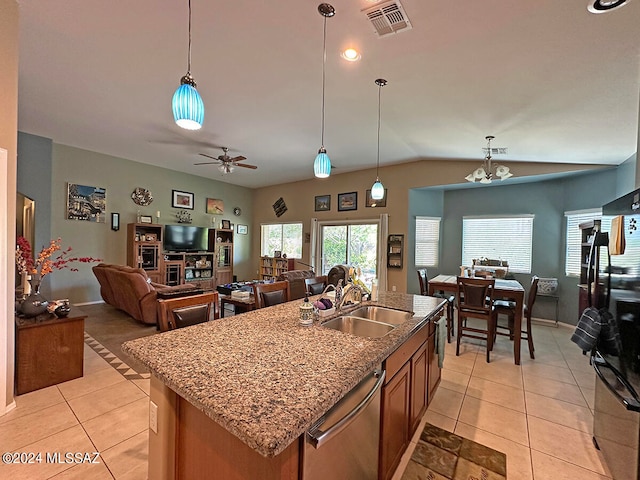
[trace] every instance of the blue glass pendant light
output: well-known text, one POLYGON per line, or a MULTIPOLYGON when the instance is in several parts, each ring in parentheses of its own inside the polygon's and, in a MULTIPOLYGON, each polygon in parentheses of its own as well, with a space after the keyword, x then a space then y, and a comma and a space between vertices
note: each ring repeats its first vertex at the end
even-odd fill
POLYGON ((175 92, 172 101, 172 110, 176 124, 182 128, 189 130, 197 130, 201 128, 204 120, 204 104, 196 88, 196 83, 191 75, 190 69, 191 63, 191 0, 188 1, 189 11, 189 30, 188 53, 188 67, 186 75, 181 78, 181 84, 175 92))
POLYGON ((324 17, 323 50, 322 88, 322 122, 321 144, 322 144, 314 161, 314 175, 318 178, 326 178, 330 176, 331 168, 331 162, 329 157, 326 152, 324 145, 325 90, 325 75, 326 53, 326 19, 335 15, 335 9, 329 4, 323 3, 318 6, 319 13, 324 17))
POLYGON ((376 180, 372 186, 371 191, 371 198, 374 200, 383 200, 385 192, 383 184, 380 182, 378 174, 379 168, 380 146, 380 123, 381 113, 380 115, 381 107, 380 108, 381 100, 381 88, 387 84, 387 81, 384 79, 376 79, 375 82, 379 87, 378 104, 378 115, 377 138, 377 155, 376 176, 376 180))

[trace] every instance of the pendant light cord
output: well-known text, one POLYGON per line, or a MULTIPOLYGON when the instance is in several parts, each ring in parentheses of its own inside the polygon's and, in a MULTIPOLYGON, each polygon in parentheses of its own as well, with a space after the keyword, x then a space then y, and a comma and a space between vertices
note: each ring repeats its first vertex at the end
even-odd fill
POLYGON ((322 80, 322 95, 321 134, 321 147, 324 148, 324 138, 325 116, 325 75, 326 53, 326 34, 327 16, 322 15, 324 16, 323 37, 323 57, 322 80))
POLYGON ((380 146, 380 138, 381 116, 381 93, 382 83, 379 83, 378 102, 378 113, 377 136, 377 157, 376 176, 377 180, 379 177, 379 168, 380 146))
POLYGON ((192 17, 191 12, 191 0, 188 0, 189 21, 188 22, 188 67, 187 71, 188 75, 190 75, 191 55, 191 18, 192 17))

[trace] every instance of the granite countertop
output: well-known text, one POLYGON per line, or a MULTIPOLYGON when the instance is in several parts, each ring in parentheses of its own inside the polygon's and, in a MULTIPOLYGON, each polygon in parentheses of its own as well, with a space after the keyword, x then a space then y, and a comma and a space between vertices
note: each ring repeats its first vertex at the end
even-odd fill
POLYGON ((123 350, 145 365, 165 384, 260 454, 269 457, 279 454, 406 340, 427 319, 445 303, 444 299, 391 292, 381 292, 378 302, 365 302, 361 305, 381 305, 414 312, 414 317, 381 338, 362 338, 320 326, 317 321, 312 327, 299 326, 299 300, 230 317, 134 340, 123 344, 123 350))

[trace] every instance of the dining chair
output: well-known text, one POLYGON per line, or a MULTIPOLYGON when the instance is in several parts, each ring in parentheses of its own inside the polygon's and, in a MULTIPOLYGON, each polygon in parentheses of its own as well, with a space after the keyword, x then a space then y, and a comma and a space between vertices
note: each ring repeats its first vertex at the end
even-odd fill
MULTIPOLYGON (((444 292, 434 292, 433 296, 439 298, 445 298, 447 301, 447 337, 448 343, 451 343, 452 336, 454 335, 454 313, 455 295, 449 295, 444 292)), ((420 287, 420 294, 424 296, 428 296, 428 273, 426 268, 421 268, 417 270, 420 287)))
MULTIPOLYGON (((531 284, 527 300, 523 307, 524 329, 521 330, 521 340, 527 340, 531 360, 535 358, 531 322, 533 307, 537 296, 539 277, 534 275, 531 280, 531 284)), ((494 305, 497 315, 502 314, 508 316, 508 323, 507 328, 496 323, 496 334, 508 336, 512 339, 514 333, 515 301, 499 300, 494 300, 494 305)))
POLYGON ((305 284, 306 292, 310 295, 322 294, 328 283, 328 277, 325 275, 322 276, 319 276, 305 279, 305 284))
POLYGON ((495 335, 496 314, 493 304, 493 298, 495 283, 495 279, 482 279, 457 276, 457 299, 458 311, 456 355, 459 356, 460 343, 462 337, 474 338, 486 341, 486 362, 490 363, 490 353, 493 348, 493 343, 495 335), (487 328, 483 329, 478 326, 470 326, 467 321, 467 318, 473 318, 487 321, 487 328))
POLYGON ((210 321, 212 305, 215 310, 218 299, 218 295, 215 292, 171 299, 158 299, 157 303, 158 315, 158 329, 163 332, 210 321))
POLYGON ((259 283, 253 284, 254 294, 257 309, 279 304, 289 301, 289 281, 278 281, 271 283, 259 283))

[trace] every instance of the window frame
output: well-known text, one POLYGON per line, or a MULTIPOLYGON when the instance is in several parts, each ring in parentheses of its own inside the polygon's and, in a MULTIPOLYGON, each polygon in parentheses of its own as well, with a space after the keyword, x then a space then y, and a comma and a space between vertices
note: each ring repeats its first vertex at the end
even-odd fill
MULTIPOLYGON (((439 264, 441 229, 442 217, 437 217, 417 215, 415 218, 415 238, 414 263, 416 267, 430 267, 437 268, 439 264), (432 222, 437 224, 437 233, 429 238, 423 239, 418 237, 419 233, 418 222, 421 221, 432 222), (418 252, 420 245, 430 245, 435 243, 435 247, 431 249, 435 254, 435 258, 431 259, 428 258, 422 263, 423 255, 419 255, 418 252), (432 263, 428 262, 432 259, 432 263)), ((427 254, 423 257, 428 257, 428 252, 427 254)))
POLYGON ((462 265, 471 266, 474 258, 480 258, 485 257, 500 260, 507 260, 509 264, 509 272, 527 274, 531 274, 533 261, 533 238, 535 214, 511 214, 509 215, 496 215, 462 216, 462 265), (528 245, 524 244, 517 246, 506 251, 495 251, 497 246, 504 248, 507 244, 506 239, 512 239, 517 237, 510 235, 514 227, 503 226, 485 229, 481 234, 476 234, 476 241, 480 238, 490 241, 483 241, 483 245, 478 251, 477 247, 465 249, 465 240, 470 241, 474 235, 465 235, 465 231, 476 221, 501 221, 511 219, 525 223, 519 227, 526 227, 528 231, 528 245), (528 255, 523 262, 521 252, 518 263, 511 260, 513 256, 518 254, 519 250, 525 250, 528 255), (466 253, 467 250, 475 250, 483 253, 466 253), (489 232, 502 237, 491 236, 489 232))

